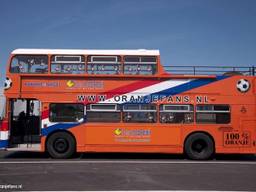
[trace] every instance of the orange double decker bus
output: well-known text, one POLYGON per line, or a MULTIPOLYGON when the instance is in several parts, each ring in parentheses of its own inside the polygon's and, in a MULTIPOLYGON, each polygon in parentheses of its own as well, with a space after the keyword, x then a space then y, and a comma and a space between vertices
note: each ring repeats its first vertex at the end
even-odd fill
POLYGON ((12 52, 8 64, 5 84, 6 110, 0 126, 0 148, 20 150, 26 149, 31 150, 47 151, 53 158, 69 158, 76 152, 127 152, 156 153, 184 153, 191 159, 207 159, 218 153, 256 154, 256 79, 254 75, 254 68, 243 69, 218 75, 203 68, 192 68, 192 74, 186 74, 189 70, 183 66, 179 69, 183 73, 177 74, 177 70, 173 69, 173 73, 167 73, 160 63, 160 54, 158 50, 73 50, 51 49, 17 49, 12 52), (210 74, 196 74, 206 71, 210 74))

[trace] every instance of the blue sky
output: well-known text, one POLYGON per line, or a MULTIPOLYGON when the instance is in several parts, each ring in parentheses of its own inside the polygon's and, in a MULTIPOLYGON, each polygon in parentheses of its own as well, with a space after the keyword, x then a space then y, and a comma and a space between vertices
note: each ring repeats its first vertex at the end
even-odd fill
POLYGON ((5 74, 5 68, 9 54, 13 49, 20 48, 32 48, 107 49, 159 49, 161 53, 162 63, 166 65, 180 65, 247 66, 256 65, 256 0, 68 0, 0 0, 0 64, 1 68, 0 79, 2 85, 5 74))

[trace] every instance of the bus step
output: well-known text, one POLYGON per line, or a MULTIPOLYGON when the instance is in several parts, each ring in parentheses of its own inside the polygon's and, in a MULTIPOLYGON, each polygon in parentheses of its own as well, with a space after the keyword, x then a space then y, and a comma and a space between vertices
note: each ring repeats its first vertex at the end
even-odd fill
POLYGON ((6 150, 11 151, 41 151, 41 145, 39 144, 17 144, 19 145, 15 145, 15 147, 9 148, 6 150))

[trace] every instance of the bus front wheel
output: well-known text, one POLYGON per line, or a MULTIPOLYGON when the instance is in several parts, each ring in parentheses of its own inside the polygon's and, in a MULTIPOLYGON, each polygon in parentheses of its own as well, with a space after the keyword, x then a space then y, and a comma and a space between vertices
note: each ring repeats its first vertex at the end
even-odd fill
POLYGON ((208 159, 212 157, 214 153, 214 143, 211 137, 204 133, 194 133, 187 138, 185 142, 184 149, 185 153, 189 159, 198 160, 204 160, 208 159))
POLYGON ((47 143, 47 150, 51 157, 60 159, 69 158, 73 156, 76 150, 76 144, 75 140, 72 135, 66 132, 57 132, 55 133, 54 133, 48 138, 47 143))

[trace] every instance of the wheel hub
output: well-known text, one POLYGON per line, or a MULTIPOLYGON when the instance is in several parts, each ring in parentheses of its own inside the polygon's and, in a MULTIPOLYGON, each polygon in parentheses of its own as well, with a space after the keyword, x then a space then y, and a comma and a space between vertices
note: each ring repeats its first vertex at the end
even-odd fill
POLYGON ((68 148, 68 144, 67 140, 66 140, 62 138, 58 138, 60 139, 56 139, 54 143, 54 148, 57 152, 62 153, 66 152, 66 151, 68 148))
POLYGON ((192 145, 192 150, 198 153, 200 153, 204 151, 204 149, 205 151, 207 147, 207 143, 205 141, 201 140, 196 140, 192 145))

